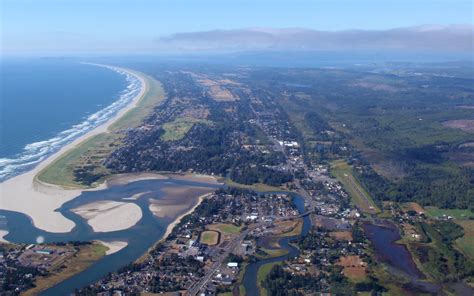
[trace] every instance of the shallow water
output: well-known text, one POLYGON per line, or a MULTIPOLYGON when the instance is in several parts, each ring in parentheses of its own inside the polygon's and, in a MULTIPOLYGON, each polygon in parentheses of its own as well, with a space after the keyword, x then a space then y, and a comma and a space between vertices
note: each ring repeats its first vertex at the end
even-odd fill
MULTIPOLYGON (((207 183, 203 183, 170 178, 165 180, 146 180, 131 182, 127 184, 115 185, 103 190, 84 192, 76 198, 64 204, 59 210, 63 215, 76 223, 76 227, 69 233, 62 234, 46 232, 33 226, 29 217, 23 214, 8 211, 0 210, 0 215, 5 216, 2 220, 4 224, 3 229, 7 228, 9 232, 5 239, 18 243, 35 243, 40 236, 46 243, 51 242, 83 241, 100 240, 106 241, 119 240, 128 242, 128 246, 116 253, 104 257, 84 271, 42 293, 46 295, 65 295, 73 291, 96 281, 110 272, 115 271, 139 258, 156 242, 163 236, 168 226, 175 218, 156 218, 149 209, 150 199, 161 199, 164 195, 163 189, 167 187, 183 186, 190 187, 205 187, 211 190, 218 188, 222 185, 211 185, 207 183), (84 219, 69 210, 82 205, 101 200, 109 200, 134 203, 141 208, 143 216, 137 224, 129 229, 104 233, 95 233, 84 219), (128 200, 132 195, 147 192, 136 200, 128 200)), ((193 205, 197 203, 200 193, 195 193, 193 205)), ((183 213, 176 213, 176 218, 183 213)))
POLYGON ((380 224, 365 223, 363 226, 364 232, 373 245, 376 253, 377 259, 387 264, 389 268, 386 270, 395 275, 401 275, 406 277, 410 280, 409 284, 405 285, 405 289, 421 292, 436 293, 442 288, 438 285, 433 283, 422 281, 425 277, 418 269, 412 258, 410 253, 404 245, 395 243, 401 238, 398 228, 390 222, 382 220, 380 224))

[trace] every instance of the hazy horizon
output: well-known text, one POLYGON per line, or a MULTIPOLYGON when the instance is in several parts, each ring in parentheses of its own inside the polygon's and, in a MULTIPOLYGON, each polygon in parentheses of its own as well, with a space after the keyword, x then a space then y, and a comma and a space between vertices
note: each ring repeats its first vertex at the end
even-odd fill
POLYGON ((443 53, 469 53, 473 51, 474 37, 474 28, 472 16, 472 2, 463 0, 447 1, 358 1, 356 6, 349 1, 268 1, 228 1, 224 3, 209 0, 196 3, 189 1, 114 1, 102 0, 96 1, 82 0, 66 2, 54 0, 39 1, 23 0, 13 1, 7 0, 1 3, 1 56, 20 55, 73 55, 104 54, 108 55, 151 54, 226 53, 232 52, 289 50, 294 51, 397 51, 406 52, 421 51, 443 53), (342 9, 350 5, 351 9, 342 9))

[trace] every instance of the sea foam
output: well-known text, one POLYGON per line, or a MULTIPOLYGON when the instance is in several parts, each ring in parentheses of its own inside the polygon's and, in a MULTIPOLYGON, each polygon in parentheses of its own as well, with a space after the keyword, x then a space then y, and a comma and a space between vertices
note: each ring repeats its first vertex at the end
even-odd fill
POLYGON ((0 182, 1 182, 32 169, 41 162, 59 150, 79 137, 106 122, 115 115, 122 109, 128 105, 140 92, 142 87, 142 82, 135 76, 119 68, 107 66, 92 64, 93 65, 105 67, 118 73, 124 76, 127 82, 127 87, 119 95, 119 99, 106 107, 87 117, 81 122, 49 139, 28 144, 23 148, 22 152, 11 158, 0 158, 0 182))

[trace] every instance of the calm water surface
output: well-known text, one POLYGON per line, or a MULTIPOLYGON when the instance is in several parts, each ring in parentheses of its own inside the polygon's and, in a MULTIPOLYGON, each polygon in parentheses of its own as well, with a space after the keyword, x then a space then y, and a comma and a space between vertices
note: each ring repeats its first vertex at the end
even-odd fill
POLYGON ((74 291, 74 289, 83 287, 96 281, 110 272, 115 271, 137 259, 149 249, 154 243, 160 239, 173 219, 156 218, 149 209, 150 199, 158 199, 164 195, 163 188, 177 186, 196 186, 214 189, 220 188, 220 185, 212 185, 205 183, 173 179, 165 180, 145 180, 132 182, 124 185, 117 185, 103 190, 84 192, 76 198, 64 204, 59 210, 64 216, 74 221, 77 225, 70 233, 62 234, 46 232, 33 226, 29 217, 23 214, 8 211, 0 210, 0 215, 4 216, 0 228, 8 229, 9 233, 5 238, 11 242, 22 243, 35 243, 38 237, 43 237, 46 242, 88 241, 96 240, 110 241, 114 240, 127 241, 129 246, 114 254, 106 256, 81 273, 44 292, 43 295, 66 295, 74 291), (143 216, 139 222, 131 228, 125 230, 103 233, 94 233, 92 229, 84 219, 69 210, 81 205, 101 200, 108 200, 135 203, 141 208, 143 216), (131 195, 148 192, 136 200, 127 200, 131 195))

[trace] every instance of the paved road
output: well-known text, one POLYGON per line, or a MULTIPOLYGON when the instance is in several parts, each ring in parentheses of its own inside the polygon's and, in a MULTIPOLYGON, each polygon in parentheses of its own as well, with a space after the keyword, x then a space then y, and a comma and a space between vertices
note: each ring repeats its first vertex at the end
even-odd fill
POLYGON ((213 259, 214 262, 208 272, 203 276, 201 280, 193 284, 186 294, 191 295, 197 295, 205 286, 209 281, 211 281, 214 275, 219 269, 222 265, 230 253, 231 253, 235 250, 237 246, 239 246, 247 234, 251 231, 259 227, 266 222, 261 222, 256 224, 252 225, 233 239, 225 249, 224 252, 220 253, 217 257, 213 259))

